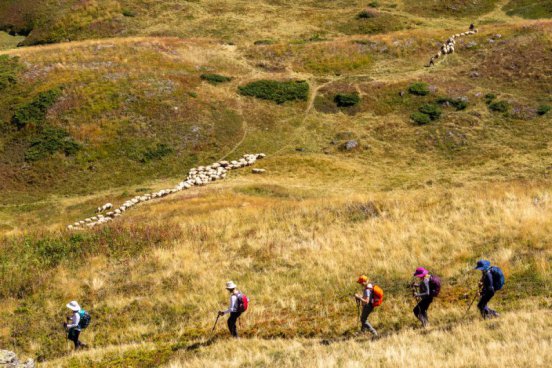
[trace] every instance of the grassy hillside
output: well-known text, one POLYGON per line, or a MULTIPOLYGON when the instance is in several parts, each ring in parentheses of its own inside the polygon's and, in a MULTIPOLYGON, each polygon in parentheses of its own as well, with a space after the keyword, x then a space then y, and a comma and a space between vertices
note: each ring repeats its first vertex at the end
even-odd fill
POLYGON ((320 366, 363 366, 369 352, 375 366, 418 366, 431 351, 434 366, 468 366, 476 361, 492 366, 546 365, 550 358, 550 262, 552 257, 551 150, 552 23, 543 1, 159 1, 42 1, 5 1, 0 6, 0 28, 17 35, 0 37, 0 210, 0 346, 37 359, 47 367, 320 366), (104 227, 78 232, 65 231, 65 225, 92 215, 96 207, 110 201, 117 206, 135 195, 173 186, 186 177, 189 168, 223 159, 233 159, 250 152, 266 152, 267 158, 255 164, 267 172, 255 176, 247 169, 232 171, 226 180, 140 205, 104 227), (491 303, 504 315, 498 320, 481 322, 475 308, 465 317, 466 305, 472 297, 480 274, 469 270, 480 257, 489 258, 506 272, 507 284, 491 303), (359 273, 365 273, 385 289, 385 304, 370 318, 384 337, 376 342, 352 336, 358 328, 355 304, 350 296, 359 273), (443 277, 443 294, 430 309, 432 329, 420 331, 411 311, 415 303, 407 286, 413 270, 421 264, 443 277), (252 300, 241 327, 243 339, 237 343, 227 341, 224 323, 209 338, 216 311, 228 303, 223 284, 232 278, 252 300), (61 328, 67 301, 77 299, 93 316, 93 324, 82 336, 93 348, 72 355, 61 328), (456 52, 438 60, 434 68, 423 67, 449 36, 466 30, 474 21, 480 32, 457 39, 456 52))

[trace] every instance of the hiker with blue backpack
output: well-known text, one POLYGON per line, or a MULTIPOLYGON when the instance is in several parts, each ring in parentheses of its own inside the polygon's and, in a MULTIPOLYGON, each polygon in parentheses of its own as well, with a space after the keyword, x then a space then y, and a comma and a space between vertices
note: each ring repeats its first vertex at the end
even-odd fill
POLYGON ((415 298, 417 298, 418 302, 413 311, 417 319, 421 322, 423 327, 427 327, 429 323, 427 312, 434 298, 439 295, 441 284, 440 278, 438 276, 430 274, 428 270, 422 267, 418 267, 413 275, 415 277, 420 279, 419 283, 412 285, 414 289, 413 294, 415 298))
POLYGON ((501 290, 504 285, 505 281, 503 273, 499 267, 491 266, 491 263, 487 260, 479 260, 475 268, 473 269, 482 271, 482 277, 479 284, 480 288, 480 299, 477 305, 482 317, 485 319, 500 316, 496 311, 489 308, 488 304, 494 295, 496 291, 501 290))
POLYGON ((87 328, 90 323, 90 315, 83 309, 80 306, 76 301, 72 301, 65 306, 73 312, 71 316, 67 317, 68 323, 64 323, 64 326, 68 334, 67 338, 73 342, 76 350, 87 347, 87 345, 81 342, 79 339, 80 334, 83 329, 87 328))
POLYGON ((226 284, 226 288, 230 293, 230 304, 228 309, 224 311, 219 311, 217 318, 226 314, 231 314, 227 322, 229 330, 231 334, 234 338, 238 338, 238 334, 236 325, 237 321, 241 314, 247 310, 248 306, 248 298, 242 293, 238 290, 236 284, 229 280, 226 284))

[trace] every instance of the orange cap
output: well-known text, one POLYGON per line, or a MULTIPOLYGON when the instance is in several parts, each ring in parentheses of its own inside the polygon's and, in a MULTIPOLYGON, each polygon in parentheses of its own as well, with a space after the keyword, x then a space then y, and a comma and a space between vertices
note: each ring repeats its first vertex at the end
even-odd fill
POLYGON ((357 283, 362 284, 363 284, 368 281, 368 277, 364 275, 362 275, 358 278, 357 283))

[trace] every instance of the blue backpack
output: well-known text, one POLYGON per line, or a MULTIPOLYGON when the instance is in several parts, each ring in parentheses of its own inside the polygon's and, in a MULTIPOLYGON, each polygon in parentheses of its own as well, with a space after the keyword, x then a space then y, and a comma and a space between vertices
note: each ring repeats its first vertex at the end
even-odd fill
POLYGON ((493 266, 490 269, 490 271, 492 276, 493 284, 493 288, 497 291, 502 289, 505 283, 505 279, 504 275, 502 271, 499 267, 493 266))
POLYGON ((78 327, 82 329, 86 329, 89 325, 91 321, 91 317, 89 313, 82 309, 79 311, 80 319, 79 325, 78 327))

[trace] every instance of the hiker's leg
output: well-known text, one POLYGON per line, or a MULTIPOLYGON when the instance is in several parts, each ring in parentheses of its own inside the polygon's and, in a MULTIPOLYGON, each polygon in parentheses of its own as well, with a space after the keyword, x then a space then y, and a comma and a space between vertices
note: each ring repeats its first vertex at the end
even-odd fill
POLYGON ((70 329, 68 333, 68 339, 72 341, 74 344, 75 349, 78 349, 80 343, 79 342, 79 337, 80 331, 78 331, 74 328, 72 329, 70 329))
POLYGON ((424 318, 427 326, 429 323, 428 313, 427 312, 430 306, 433 301, 433 297, 426 297, 424 306, 423 315, 424 318))
POLYGON ((238 313, 232 312, 228 320, 228 327, 230 332, 233 337, 238 337, 236 325, 237 317, 238 317, 238 313))
POLYGON ((488 314, 489 316, 490 311, 487 305, 491 298, 493 297, 494 293, 489 292, 485 292, 481 297, 480 300, 477 305, 483 318, 487 318, 488 314))
POLYGON ((361 331, 369 330, 372 334, 377 335, 376 331, 371 325, 368 321, 369 316, 373 310, 373 305, 369 303, 369 304, 364 305, 363 308, 361 318, 361 331))

